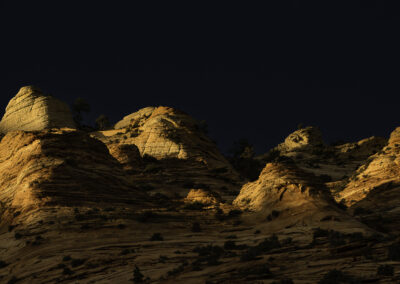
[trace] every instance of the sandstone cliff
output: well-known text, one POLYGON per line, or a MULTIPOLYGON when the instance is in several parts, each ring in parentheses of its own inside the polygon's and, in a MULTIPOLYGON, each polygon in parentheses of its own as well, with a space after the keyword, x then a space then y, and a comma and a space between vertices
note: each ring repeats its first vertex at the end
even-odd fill
POLYGON ((31 86, 27 86, 20 89, 16 96, 12 98, 7 106, 5 113, 0 123, 0 132, 6 133, 15 130, 22 130, 29 131, 40 130, 50 128, 62 128, 60 127, 76 128, 68 105, 53 97, 44 95, 39 89, 31 86))
POLYGON ((24 214, 32 210, 43 208, 49 205, 87 206, 91 204, 105 204, 111 201, 115 204, 126 204, 130 203, 145 204, 148 200, 145 194, 141 192, 132 184, 128 180, 126 175, 121 166, 109 153, 105 145, 82 132, 65 129, 55 129, 36 132, 30 132, 16 131, 10 132, 0 141, 0 201, 6 209, 3 215, 2 221, 12 218, 12 213, 17 211, 24 214))

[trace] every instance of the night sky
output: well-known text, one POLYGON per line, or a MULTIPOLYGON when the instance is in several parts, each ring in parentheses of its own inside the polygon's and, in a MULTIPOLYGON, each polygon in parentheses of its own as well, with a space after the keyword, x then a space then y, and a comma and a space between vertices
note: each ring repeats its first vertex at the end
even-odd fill
POLYGON ((246 138, 255 145, 257 152, 264 152, 279 143, 300 124, 320 126, 327 144, 339 140, 355 140, 374 135, 387 136, 400 123, 398 46, 399 28, 398 8, 385 1, 348 1, 344 4, 322 4, 317 1, 282 1, 279 7, 250 6, 196 7, 153 4, 154 8, 114 4, 78 4, 37 1, 1 1, 1 45, 0 108, 2 112, 21 86, 32 84, 70 104, 78 97, 83 97, 91 104, 92 112, 84 119, 91 125, 100 114, 106 114, 113 123, 145 106, 165 105, 180 109, 198 119, 208 121, 210 135, 218 144, 221 150, 226 151, 236 139, 246 138))

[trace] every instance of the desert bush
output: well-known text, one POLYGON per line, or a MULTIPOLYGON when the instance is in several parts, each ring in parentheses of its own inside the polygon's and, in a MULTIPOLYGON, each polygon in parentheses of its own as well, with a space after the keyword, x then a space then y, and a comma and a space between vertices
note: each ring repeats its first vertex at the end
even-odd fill
POLYGON ((268 264, 257 264, 255 265, 250 266, 252 267, 247 267, 239 270, 238 272, 239 276, 247 278, 250 276, 251 279, 260 279, 269 278, 272 274, 270 271, 268 264))
POLYGON ((135 265, 135 268, 133 274, 133 282, 136 283, 143 283, 144 281, 144 276, 141 272, 138 266, 135 265))
POLYGON ((241 255, 240 260, 240 261, 245 262, 254 260, 259 258, 260 252, 257 248, 258 247, 251 247, 248 249, 241 255))
POLYGON ((238 209, 233 209, 229 211, 228 216, 229 217, 236 217, 240 216, 243 212, 242 210, 238 209))
POLYGON ((384 265, 380 265, 377 270, 377 275, 380 276, 393 276, 394 274, 394 267, 391 265, 387 265, 388 264, 384 265))
POLYGON ((388 258, 389 260, 400 261, 400 243, 395 243, 388 247, 388 258))
POLYGON ((162 234, 160 233, 154 233, 150 239, 150 241, 162 241, 164 240, 162 234))
POLYGON ((0 269, 5 267, 9 265, 5 262, 1 260, 0 261, 0 269))
POLYGON ((161 263, 165 263, 169 258, 167 256, 161 255, 159 257, 159 262, 161 263))
POLYGON ((224 249, 223 248, 219 246, 208 245, 206 246, 199 247, 201 246, 199 246, 193 249, 193 253, 194 252, 198 253, 199 258, 196 260, 195 264, 199 264, 205 262, 209 265, 216 265, 220 264, 219 259, 224 253, 224 249))
POLYGON ((63 270, 63 274, 66 275, 72 275, 74 272, 67 267, 66 266, 63 270))
POLYGON ((224 249, 227 250, 232 250, 236 248, 236 244, 235 241, 229 240, 228 242, 227 240, 224 244, 224 249))
POLYGON ((77 267, 83 265, 85 263, 86 259, 72 259, 71 264, 72 267, 77 267))
POLYGON ((17 231, 14 235, 15 239, 19 240, 20 239, 22 238, 22 234, 18 233, 17 231))
POLYGON ((252 247, 249 247, 242 255, 240 259, 242 261, 248 261, 256 259, 261 255, 266 253, 273 249, 282 247, 276 235, 272 235, 271 237, 265 239, 257 245, 252 247))
POLYGON ((200 202, 196 201, 193 202, 185 204, 184 209, 191 210, 202 210, 204 206, 204 204, 200 202))
POLYGON ((154 164, 147 164, 144 169, 143 172, 146 173, 157 173, 161 171, 162 169, 162 167, 158 165, 154 164))
POLYGON ((139 213, 136 217, 135 219, 139 222, 148 222, 149 220, 154 218, 158 216, 157 214, 151 211, 144 211, 146 212, 139 213))
POLYGON ((277 218, 280 214, 280 212, 276 210, 272 210, 272 211, 267 217, 267 221, 271 221, 277 218))
POLYGON ((342 283, 347 284, 352 284, 361 283, 355 279, 351 276, 339 270, 333 269, 323 276, 323 278, 317 283, 320 284, 338 284, 342 283))
POLYGON ((70 255, 66 255, 68 256, 64 256, 62 260, 63 261, 70 261, 72 259, 70 255))
POLYGON ((293 280, 290 278, 285 278, 281 279, 282 280, 272 282, 271 284, 294 284, 293 280))
POLYGON ((192 225, 192 227, 191 231, 194 232, 200 232, 202 231, 199 223, 198 222, 194 222, 192 225))
POLYGON ((354 216, 359 215, 363 215, 372 213, 373 212, 369 209, 361 207, 358 207, 354 209, 353 214, 354 216))
POLYGON ((326 182, 330 182, 332 181, 332 177, 326 174, 322 174, 320 175, 319 176, 320 180, 325 183, 326 182))
POLYGON ((237 236, 235 235, 230 235, 225 238, 227 239, 237 239, 237 236))
POLYGON ((134 253, 136 251, 133 249, 125 249, 123 250, 122 250, 120 254, 122 255, 126 255, 130 253, 134 253))
POLYGON ((16 277, 14 276, 13 275, 7 283, 8 284, 14 284, 18 282, 20 280, 16 277))

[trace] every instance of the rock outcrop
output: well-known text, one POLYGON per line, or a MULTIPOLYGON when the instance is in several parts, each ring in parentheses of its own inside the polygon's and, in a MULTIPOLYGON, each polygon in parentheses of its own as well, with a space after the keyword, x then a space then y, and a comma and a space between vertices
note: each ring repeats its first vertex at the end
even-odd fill
POLYGON ((258 180, 245 184, 241 189, 240 193, 234 201, 233 204, 243 209, 270 214, 274 211, 279 212, 288 210, 291 211, 297 208, 303 208, 300 210, 311 212, 311 208, 316 209, 317 204, 324 203, 326 206, 330 201, 329 194, 317 177, 303 171, 293 164, 286 164, 274 162, 275 163, 268 163, 262 171, 258 180))
POLYGON ((364 164, 360 166, 354 174, 350 178, 349 182, 344 190, 339 193, 338 199, 343 199, 347 205, 351 206, 373 194, 373 195, 380 194, 386 195, 390 201, 389 189, 400 187, 400 127, 392 132, 387 146, 377 153, 369 158, 364 164))
POLYGON ((21 88, 15 97, 12 98, 7 106, 5 113, 0 123, 0 132, 5 133, 16 130, 33 131, 51 128, 60 128, 64 127, 71 128, 75 128, 75 124, 68 105, 61 101, 51 96, 46 96, 37 88, 31 86, 27 86, 21 88))
POLYGON ((142 156, 147 155, 159 159, 172 158, 185 159, 189 159, 203 162, 212 166, 226 166, 228 164, 224 157, 220 154, 215 145, 200 128, 199 123, 188 115, 175 109, 167 107, 147 107, 127 116, 121 121, 115 124, 115 129, 122 130, 116 135, 108 136, 108 132, 114 131, 104 131, 96 135, 107 143, 117 140, 121 144, 135 144, 138 148, 142 156))
MULTIPOLYGON (((337 182, 345 180, 361 165, 371 156, 383 148, 387 143, 387 139, 379 137, 372 137, 361 140, 357 142, 347 143, 334 146, 326 145, 322 140, 322 136, 318 128, 312 127, 306 127, 306 128, 295 131, 286 138, 284 142, 280 144, 268 153, 267 153, 256 158, 264 163, 272 160, 281 159, 289 159, 295 163, 300 168, 305 171, 324 178, 326 182, 337 182)), ((339 184, 333 185, 335 188, 343 185, 339 184)))
POLYGON ((309 126, 298 130, 292 133, 286 138, 284 142, 276 147, 282 152, 288 152, 296 150, 303 148, 318 147, 324 145, 322 138, 322 134, 320 130, 316 127, 309 126))
POLYGON ((206 205, 217 204, 221 202, 221 198, 217 193, 201 189, 192 189, 188 194, 186 198, 185 197, 185 202, 190 203, 198 202, 206 205))
POLYGON ((131 181, 141 185, 151 193, 161 193, 170 197, 177 195, 186 196, 191 188, 201 188, 214 191, 221 195, 224 200, 232 200, 236 196, 243 181, 231 165, 218 150, 216 145, 208 137, 199 122, 183 112, 167 107, 147 107, 127 116, 115 125, 116 129, 112 130, 94 132, 90 135, 102 141, 108 147, 111 154, 124 165, 131 175, 131 181), (138 149, 139 157, 133 148, 129 150, 131 146, 138 149))
POLYGON ((241 189, 240 193, 232 204, 243 210, 252 212, 248 218, 262 220, 268 224, 270 222, 274 229, 282 229, 295 226, 323 227, 337 230, 350 232, 354 229, 364 231, 366 226, 347 216, 345 212, 339 209, 335 203, 329 191, 320 179, 312 174, 302 170, 292 163, 283 163, 275 162, 273 163, 268 163, 262 171, 258 180, 245 184, 241 189))
POLYGON ((120 204, 137 204, 141 206, 148 202, 146 195, 129 182, 126 175, 118 161, 110 155, 105 145, 83 132, 66 129, 54 129, 35 132, 12 131, 7 134, 0 143, 0 201, 7 209, 5 215, 10 217, 14 211, 26 213, 30 211, 50 205, 87 206, 91 204, 101 205, 111 202, 115 205, 120 204))

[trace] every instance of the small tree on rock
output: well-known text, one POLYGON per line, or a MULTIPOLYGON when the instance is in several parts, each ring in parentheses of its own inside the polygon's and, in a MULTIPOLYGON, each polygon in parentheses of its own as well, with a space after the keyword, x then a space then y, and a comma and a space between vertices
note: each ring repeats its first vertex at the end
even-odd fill
POLYGON ((110 127, 110 125, 108 117, 103 114, 97 118, 95 122, 96 124, 96 128, 99 130, 104 130, 110 127))
POLYGON ((136 283, 143 283, 144 281, 144 276, 141 272, 138 266, 135 265, 135 267, 133 275, 133 282, 136 283))
POLYGON ((78 127, 81 127, 83 118, 82 115, 83 112, 89 113, 90 111, 90 106, 85 99, 81 98, 77 98, 74 102, 72 107, 74 114, 74 120, 78 127))

